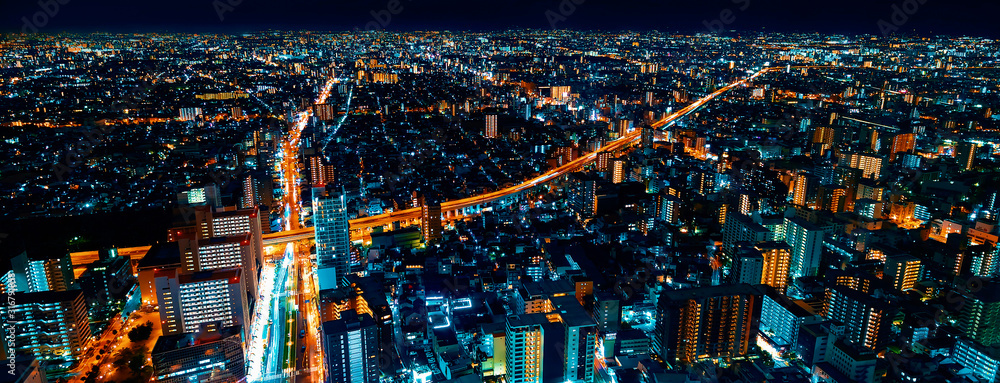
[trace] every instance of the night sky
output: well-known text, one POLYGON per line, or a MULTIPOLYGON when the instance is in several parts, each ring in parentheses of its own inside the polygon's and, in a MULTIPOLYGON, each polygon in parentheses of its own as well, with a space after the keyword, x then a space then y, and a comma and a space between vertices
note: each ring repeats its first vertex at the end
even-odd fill
POLYGON ((22 18, 34 19, 33 26, 40 32, 135 32, 158 31, 239 33, 267 29, 348 30, 383 27, 371 13, 380 14, 386 30, 489 30, 513 28, 551 29, 553 19, 557 28, 611 30, 653 30, 688 33, 710 31, 709 25, 742 31, 814 32, 860 34, 882 34, 878 21, 884 20, 899 32, 1000 37, 1000 2, 991 0, 870 0, 819 1, 813 0, 682 0, 663 1, 643 0, 509 0, 505 1, 449 0, 90 0, 41 0, 59 5, 52 17, 37 15, 45 8, 36 0, 0 0, 0 30, 10 32, 23 30, 25 23, 22 18), (398 1, 395 15, 389 12, 393 1, 398 1), (728 24, 712 23, 727 15, 728 24), (900 7, 894 23, 894 4, 900 7), (221 21, 217 7, 223 12, 221 21))

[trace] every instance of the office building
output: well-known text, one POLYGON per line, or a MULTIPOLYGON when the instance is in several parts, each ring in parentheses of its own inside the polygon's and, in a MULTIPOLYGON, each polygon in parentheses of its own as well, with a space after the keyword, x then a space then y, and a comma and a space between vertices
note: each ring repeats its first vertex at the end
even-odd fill
POLYGON ((202 239, 180 238, 178 242, 182 263, 181 273, 192 273, 239 268, 243 269, 244 279, 243 283, 250 297, 257 297, 257 273, 259 262, 254 244, 255 238, 248 233, 240 235, 202 239))
POLYGON ((246 370, 243 331, 241 326, 220 327, 215 331, 202 331, 173 335, 165 335, 158 338, 150 353, 154 381, 162 383, 217 382, 237 382, 246 380, 246 370))
POLYGON ((192 187, 187 190, 178 193, 178 203, 183 206, 211 206, 209 207, 221 206, 221 195, 219 188, 216 184, 207 184, 202 186, 192 187))
POLYGON ((341 319, 323 322, 321 330, 328 380, 334 383, 379 383, 379 347, 376 324, 369 314, 360 314, 353 310, 347 310, 341 313, 341 319))
MULTIPOLYGON (((249 331, 251 314, 249 308, 241 268, 235 268, 187 274, 179 274, 176 269, 160 270, 155 273, 155 283, 163 334, 171 335, 201 331, 203 323, 208 331, 217 331, 224 327, 243 326, 244 331, 249 331)), ((243 334, 243 339, 249 339, 247 334, 243 334)))
POLYGON ((341 285, 339 281, 350 272, 350 259, 351 255, 349 226, 346 203, 346 191, 342 188, 313 187, 312 192, 313 223, 315 228, 315 237, 317 257, 317 278, 320 290, 335 288, 341 285))

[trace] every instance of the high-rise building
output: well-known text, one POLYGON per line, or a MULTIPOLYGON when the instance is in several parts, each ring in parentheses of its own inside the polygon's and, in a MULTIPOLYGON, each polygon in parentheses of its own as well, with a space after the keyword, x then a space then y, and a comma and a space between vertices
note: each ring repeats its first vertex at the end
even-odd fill
POLYGON ((498 116, 495 114, 489 114, 485 116, 485 129, 484 136, 487 138, 498 138, 498 121, 497 123, 498 116))
POLYGON ((886 257, 884 265, 884 275, 892 284, 894 288, 900 291, 906 291, 914 288, 917 282, 919 282, 923 271, 923 266, 920 259, 909 255, 895 255, 886 257))
POLYGON ((765 242, 755 245, 756 249, 760 252, 763 258, 763 264, 761 278, 757 283, 770 286, 784 294, 786 290, 789 282, 789 275, 791 259, 791 249, 786 243, 780 242, 765 242))
POLYGON ((244 284, 250 297, 257 297, 257 273, 259 261, 254 244, 254 237, 248 233, 240 235, 225 237, 218 237, 203 239, 180 238, 178 242, 182 263, 182 273, 193 273, 205 271, 223 270, 233 268, 240 268, 244 270, 244 284))
POLYGON ((441 208, 440 202, 435 198, 421 197, 420 206, 421 204, 421 231, 424 243, 432 243, 440 240, 442 233, 441 208))
POLYGON ((5 319, 5 325, 15 330, 7 332, 4 348, 8 355, 32 355, 37 358, 50 377, 59 377, 77 364, 84 355, 84 350, 90 343, 92 339, 88 318, 88 307, 82 290, 70 290, 68 291, 42 291, 17 294, 15 300, 8 305, 0 306, 0 315, 5 319))
POLYGON ((680 217, 680 209, 682 202, 678 197, 668 194, 662 194, 658 196, 658 220, 671 224, 675 224, 679 223, 680 217))
POLYGON ((738 249, 735 257, 733 270, 730 278, 732 283, 759 284, 762 278, 764 271, 764 258, 760 251, 753 247, 745 246, 738 249))
MULTIPOLYGON (((202 331, 203 324, 207 331, 218 331, 222 328, 240 325, 246 333, 250 327, 251 314, 248 308, 247 298, 242 269, 235 268, 212 271, 199 272, 191 274, 178 274, 176 269, 156 271, 155 282, 163 334, 170 335, 202 331)), ((244 333, 242 339, 249 339, 248 334, 244 333)))
POLYGON ((379 349, 376 324, 369 314, 360 314, 353 310, 347 310, 341 313, 341 319, 324 322, 321 329, 322 339, 329 382, 348 383, 379 383, 379 349))
MULTIPOLYGON (((512 383, 541 383, 545 381, 542 376, 543 371, 544 339, 545 328, 550 323, 545 313, 507 316, 506 324, 505 346, 506 372, 505 380, 512 383)), ((549 346, 555 342, 548 342, 549 346)))
POLYGON ((991 346, 1000 345, 1000 284, 990 281, 983 284, 981 289, 975 292, 967 292, 963 294, 966 299, 962 306, 957 326, 966 337, 984 346, 991 346))
POLYGON ((318 186, 324 186, 327 184, 335 182, 335 166, 326 163, 326 161, 322 155, 315 155, 307 157, 310 179, 311 185, 318 186))
POLYGON ((785 241, 791 248, 791 252, 790 277, 795 278, 805 276, 813 276, 817 275, 822 254, 823 243, 825 234, 822 228, 800 218, 786 218, 784 226, 785 236, 785 241))
POLYGON ((802 326, 822 321, 822 318, 811 313, 804 302, 793 301, 776 289, 769 287, 764 287, 764 294, 760 322, 760 332, 768 342, 777 348, 796 346, 799 342, 800 330, 802 326))
POLYGON ((870 199, 865 198, 855 201, 854 212, 859 215, 874 220, 878 220, 882 219, 883 213, 883 206, 882 202, 870 199))
POLYGON ((346 204, 346 192, 342 186, 339 190, 322 187, 314 187, 312 196, 313 222, 315 229, 315 237, 317 257, 317 278, 320 290, 340 287, 340 282, 350 271, 350 235, 346 204))
POLYGON ((797 206, 805 206, 808 202, 808 193, 810 185, 815 183, 815 178, 807 173, 800 173, 795 175, 792 182, 792 188, 791 192, 792 198, 792 203, 797 206))
POLYGON ((269 207, 274 205, 273 186, 271 178, 267 175, 253 174, 248 174, 242 178, 242 187, 240 199, 240 207, 244 209, 252 209, 262 207, 269 207))
POLYGON ((607 290, 600 290, 595 293, 594 316, 597 326, 598 331, 603 342, 604 352, 604 357, 613 357, 616 341, 616 333, 620 330, 622 312, 620 296, 616 292, 607 290))
POLYGON ((11 269, 15 282, 12 291, 23 292, 64 291, 68 290, 74 285, 74 276, 70 257, 68 253, 36 253, 22 252, 11 259, 11 269))
POLYGON ((653 349, 667 364, 687 366, 706 358, 733 358, 746 355, 751 344, 755 343, 761 311, 763 293, 756 287, 745 284, 723 285, 664 291, 660 296, 658 304, 653 349))
POLYGON ((563 332, 560 337, 564 346, 560 353, 563 357, 561 361, 563 376, 557 381, 588 382, 594 382, 594 361, 596 344, 597 326, 595 322, 575 297, 571 296, 560 296, 551 299, 554 310, 548 313, 547 317, 550 322, 561 324, 563 332))
POLYGON ((973 165, 976 153, 978 148, 976 144, 971 142, 963 142, 958 144, 954 150, 954 156, 959 166, 963 170, 970 170, 973 165))
POLYGON ((570 187, 569 203, 570 207, 575 213, 584 218, 594 216, 597 211, 597 191, 598 177, 590 173, 572 173, 570 177, 572 183, 570 187))
POLYGON ((267 213, 262 214, 258 207, 236 210, 231 208, 214 210, 207 207, 196 207, 195 212, 198 239, 205 239, 221 237, 241 237, 246 235, 250 236, 249 240, 257 260, 256 268, 258 272, 263 263, 263 249, 262 236, 263 228, 267 226, 267 213))
POLYGON ((738 212, 730 211, 727 214, 723 230, 723 252, 730 257, 736 255, 736 247, 739 243, 744 242, 754 245, 760 242, 770 241, 774 238, 774 234, 763 226, 755 222, 749 217, 738 212))
POLYGON ((910 153, 915 149, 916 134, 912 133, 903 133, 895 135, 892 139, 891 150, 890 149, 889 161, 893 161, 901 153, 910 153))
POLYGON ((862 170, 862 178, 879 179, 883 165, 883 158, 880 156, 871 154, 855 153, 844 153, 843 157, 840 158, 839 162, 839 166, 853 168, 862 170))
POLYGON ((709 171, 700 170, 698 171, 694 171, 690 173, 688 180, 690 187, 695 190, 698 194, 705 195, 711 194, 717 192, 718 184, 716 181, 716 173, 709 171))
POLYGON ((203 331, 173 335, 165 335, 158 338, 150 353, 150 357, 153 368, 153 377, 156 382, 171 383, 244 381, 246 373, 243 331, 242 326, 231 326, 212 331, 203 331))
POLYGON ((835 285, 827 289, 823 310, 823 314, 826 318, 844 323, 845 327, 844 339, 857 345, 872 350, 878 350, 885 346, 891 340, 892 324, 897 307, 884 300, 873 296, 866 292, 860 291, 844 285, 835 285))
POLYGON ((978 344, 971 340, 959 338, 956 342, 951 354, 951 356, 958 364, 967 369, 976 377, 985 382, 996 382, 1000 381, 1000 350, 994 347, 990 347, 978 344))
POLYGON ((570 96, 571 88, 570 86, 552 86, 550 90, 550 95, 552 99, 559 101, 563 101, 567 100, 570 96))
POLYGON ((886 187, 879 185, 867 180, 863 180, 858 183, 855 199, 861 199, 865 198, 877 201, 883 201, 884 197, 885 197, 886 187))
POLYGON ((821 126, 815 128, 812 139, 813 147, 817 150, 817 154, 821 156, 828 150, 832 148, 834 144, 834 138, 835 130, 830 127, 821 126))
POLYGON ((213 207, 222 205, 220 192, 218 186, 214 184, 206 184, 206 185, 190 188, 187 190, 178 193, 178 204, 186 206, 200 206, 204 205, 213 207))
POLYGON ((825 210, 835 213, 844 211, 847 203, 847 190, 844 186, 828 184, 820 186, 817 195, 817 203, 821 210, 825 210))
POLYGON ((610 167, 611 181, 616 184, 621 183, 627 181, 627 161, 625 157, 620 157, 611 160, 610 167))

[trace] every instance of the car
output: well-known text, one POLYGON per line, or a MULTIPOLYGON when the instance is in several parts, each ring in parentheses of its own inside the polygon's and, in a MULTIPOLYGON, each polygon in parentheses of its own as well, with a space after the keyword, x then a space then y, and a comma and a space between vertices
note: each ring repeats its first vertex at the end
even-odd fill
POLYGON ((301 330, 300 331, 299 338, 304 338, 305 336, 305 330, 303 329, 301 330))

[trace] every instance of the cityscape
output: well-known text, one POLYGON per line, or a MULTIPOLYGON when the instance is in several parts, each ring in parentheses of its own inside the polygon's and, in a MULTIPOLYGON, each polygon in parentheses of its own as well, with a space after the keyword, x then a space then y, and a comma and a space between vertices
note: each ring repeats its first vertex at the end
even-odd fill
MULTIPOLYGON (((532 14, 540 25, 499 28, 473 17, 431 28, 410 27, 418 4, 392 0, 338 30, 262 25, 246 30, 216 31, 217 24, 191 22, 186 30, 122 30, 131 23, 91 29, 56 24, 88 4, 53 0, 28 4, 0 40, 0 287, 5 382, 334 383, 473 383, 1000 382, 1000 113, 1000 46, 995 25, 967 25, 923 0, 887 5, 863 30, 829 31, 841 15, 817 16, 816 30, 782 30, 775 20, 755 24, 748 18, 767 5, 734 0, 711 12, 677 11, 695 21, 692 30, 667 31, 670 26, 608 29, 597 0, 554 0, 532 14), (981 34, 937 34, 949 28, 980 28, 981 34)), ((222 22, 276 6, 215 0, 208 15, 222 22)))

